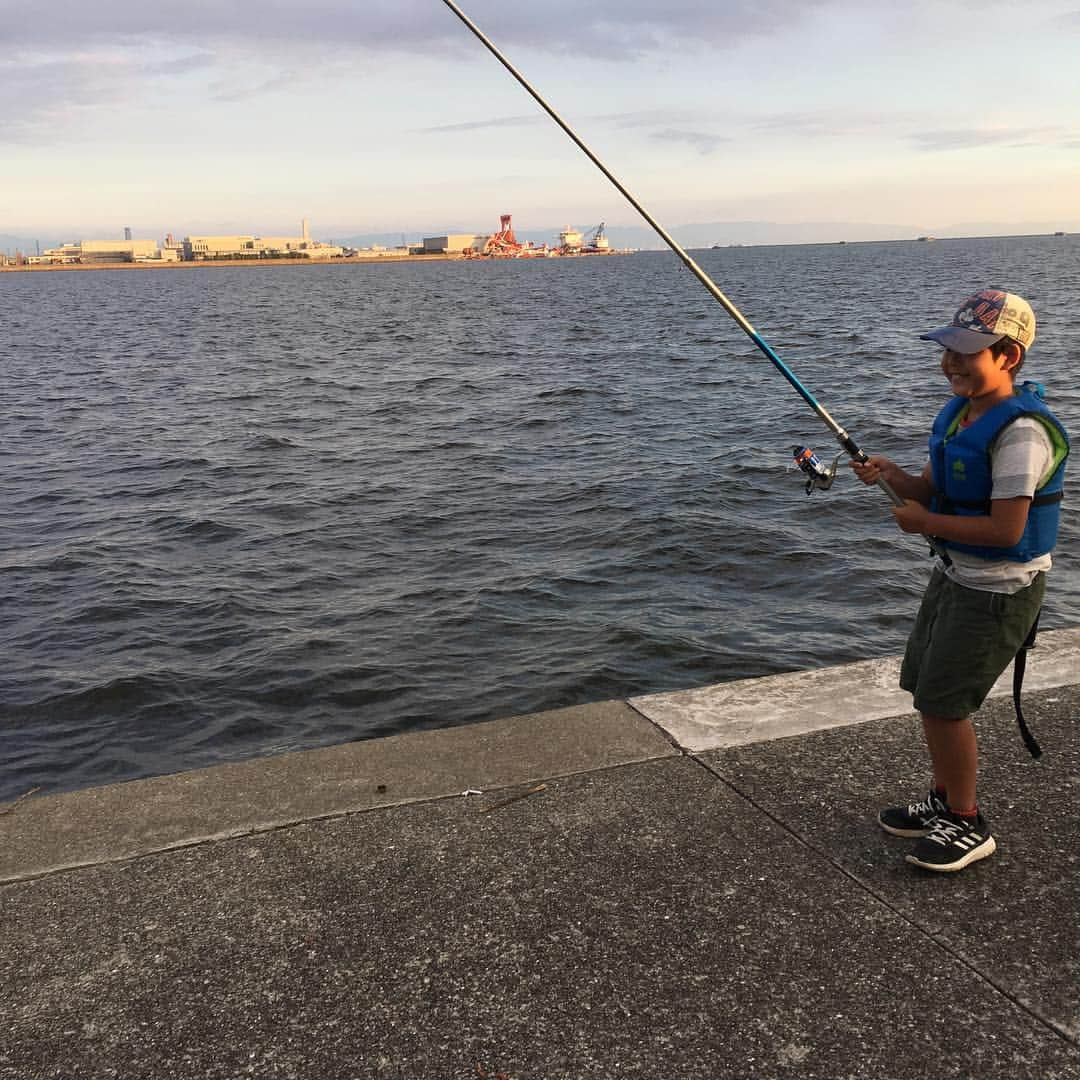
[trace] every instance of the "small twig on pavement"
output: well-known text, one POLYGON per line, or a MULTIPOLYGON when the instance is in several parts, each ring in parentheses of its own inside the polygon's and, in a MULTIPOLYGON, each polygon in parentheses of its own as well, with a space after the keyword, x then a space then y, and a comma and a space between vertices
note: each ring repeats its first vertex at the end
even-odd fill
POLYGON ((521 793, 520 793, 480 810, 481 813, 488 813, 502 808, 513 803, 530 796, 546 790, 546 784, 541 784, 529 790, 521 793))
POLYGON ((16 809, 18 805, 41 789, 39 785, 24 793, 7 806, 0 810, 0 815, 5 815, 10 813, 16 809))

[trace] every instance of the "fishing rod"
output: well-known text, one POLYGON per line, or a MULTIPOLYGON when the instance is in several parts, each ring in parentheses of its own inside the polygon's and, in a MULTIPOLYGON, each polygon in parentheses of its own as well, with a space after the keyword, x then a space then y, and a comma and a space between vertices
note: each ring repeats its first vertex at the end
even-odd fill
MULTIPOLYGON (((706 273, 621 182, 453 0, 442 0, 446 5, 508 71, 617 189, 695 276, 705 288, 827 426, 845 452, 854 460, 864 464, 869 458, 849 434, 824 408, 732 302, 706 273)), ((826 490, 834 478, 839 457, 827 468, 808 447, 794 447, 795 462, 808 477, 806 488, 808 495, 815 489, 826 490)), ((895 505, 900 506, 905 502, 886 481, 880 478, 876 482, 895 505)))

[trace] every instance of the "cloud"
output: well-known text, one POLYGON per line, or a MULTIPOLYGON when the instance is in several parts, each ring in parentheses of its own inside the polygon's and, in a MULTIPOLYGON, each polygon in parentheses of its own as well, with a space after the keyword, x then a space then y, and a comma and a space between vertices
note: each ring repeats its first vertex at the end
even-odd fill
POLYGON ((711 0, 595 0, 548 0, 542 5, 525 7, 486 0, 473 0, 469 14, 494 41, 564 52, 567 44, 567 27, 572 27, 573 39, 583 48, 595 43, 592 56, 594 60, 619 61, 652 53, 695 52, 705 47, 724 50, 736 49, 744 40, 792 31, 821 9, 837 6, 837 0, 728 0, 722 4, 711 0))
POLYGON ((704 114, 700 109, 693 110, 682 108, 665 107, 653 109, 597 115, 594 119, 622 129, 632 129, 654 128, 659 125, 668 126, 700 122, 704 114))
POLYGON ((703 155, 711 154, 721 145, 732 141, 729 137, 716 135, 709 132, 666 129, 651 134, 650 138, 656 141, 688 145, 703 155))
POLYGON ((1050 25, 1059 31, 1080 31, 1080 9, 1078 9, 1060 14, 1050 20, 1050 25))
MULTIPOLYGON (((598 114, 582 118, 585 124, 604 124, 626 130, 649 129, 662 125, 701 121, 700 113, 682 109, 665 108, 606 114, 598 114)), ((488 128, 509 128, 548 125, 551 121, 539 110, 532 114, 486 119, 418 129, 418 133, 449 133, 488 128)))
POLYGON ((922 131, 928 117, 913 110, 866 110, 855 107, 835 107, 826 109, 775 113, 770 115, 744 116, 739 120, 752 132, 786 137, 840 139, 844 138, 875 139, 890 138, 898 139, 909 138, 912 131, 922 131))
POLYGON ((215 59, 212 53, 203 52, 186 55, 158 61, 154 64, 153 71, 161 75, 184 75, 214 66, 215 59))
MULTIPOLYGON (((244 51, 312 46, 338 51, 422 51, 436 48, 477 47, 449 8, 431 0, 307 0, 303 5, 291 0, 220 0, 198 3, 185 0, 0 0, 0 25, 4 25, 8 48, 57 49, 97 40, 146 40, 244 51)), ((495 42, 565 52, 568 29, 579 44, 599 43, 595 55, 619 58, 672 47, 675 43, 730 48, 745 38, 789 30, 823 7, 834 6, 838 0, 732 0, 720 4, 710 0, 594 0, 546 0, 544 4, 512 5, 500 0, 466 0, 466 12, 495 42)))
MULTIPOLYGON (((21 88, 9 77, 0 122, 0 139, 42 139, 70 126, 73 118, 128 102, 142 104, 171 82, 198 71, 203 95, 217 103, 236 103, 274 93, 299 81, 370 70, 372 64, 424 58, 482 61, 480 47, 445 4, 433 0, 157 0, 0 0, 6 57, 16 57, 16 75, 27 79, 21 88), (105 74, 93 71, 93 55, 110 57, 105 74), (42 76, 47 69, 60 74, 50 81, 42 76)), ((851 0, 552 0, 522 5, 499 0, 462 0, 470 17, 512 56, 530 48, 565 57, 569 49, 613 64, 650 53, 683 61, 704 49, 734 51, 751 39, 797 38, 813 19, 851 4, 851 0)), ((708 155, 725 140, 708 129, 736 130, 713 116, 658 111, 600 118, 625 129, 639 129, 659 142, 680 142, 708 155)), ((794 113, 765 118, 735 117, 741 128, 804 137, 879 134, 889 126, 878 118, 846 114, 794 113)), ((543 123, 542 118, 521 115, 475 121, 430 131, 462 131, 543 123)), ((948 133, 926 132, 913 137, 923 151, 951 146, 948 133)), ((893 16, 926 0, 901 0, 893 16)), ((1079 10, 1059 16, 1071 25, 1079 10)))
POLYGON ((493 119, 473 121, 417 129, 419 133, 427 134, 432 133, 451 133, 493 128, 515 128, 535 126, 541 124, 546 125, 550 122, 546 116, 538 114, 506 117, 493 119))
POLYGON ((294 86, 304 80, 302 74, 297 71, 289 71, 268 78, 255 81, 239 81, 235 78, 216 82, 210 86, 210 96, 215 101, 223 103, 234 103, 251 99, 294 86))
MULTIPOLYGON (((434 0, 178 0, 0 0, 5 54, 30 67, 28 87, 7 98, 0 123, 0 139, 40 142, 72 131, 71 119, 126 103, 150 104, 159 90, 169 93, 170 81, 197 72, 202 76, 199 93, 216 103, 233 104, 277 92, 295 79, 312 80, 368 70, 374 65, 426 58, 476 61, 483 51, 449 8, 434 0), (101 77, 83 57, 107 52, 112 61, 107 67, 118 82, 101 77), (35 74, 51 66, 64 76, 48 85, 35 74)), ((676 0, 550 0, 521 6, 500 0, 463 0, 470 18, 512 55, 529 48, 565 57, 568 47, 601 61, 617 62, 651 53, 683 57, 705 48, 730 51, 749 38, 795 32, 818 12, 846 0, 676 0)), ((693 121, 626 117, 619 124, 646 128, 652 123, 676 129, 693 121)), ((494 127, 527 123, 512 117, 490 121, 494 127)), ((705 153, 709 137, 698 134, 695 145, 705 153)))
POLYGON ((15 142, 30 142, 44 129, 75 128, 80 118, 97 109, 117 106, 125 102, 132 71, 114 52, 80 52, 65 56, 35 56, 14 60, 8 65, 5 81, 5 107, 0 113, 0 140, 15 142))
POLYGON ((1032 146, 1051 146, 1056 145, 1068 147, 1076 145, 1071 133, 1059 126, 969 129, 944 129, 915 132, 910 137, 910 141, 920 150, 929 152, 973 149, 992 147, 1022 148, 1032 146))

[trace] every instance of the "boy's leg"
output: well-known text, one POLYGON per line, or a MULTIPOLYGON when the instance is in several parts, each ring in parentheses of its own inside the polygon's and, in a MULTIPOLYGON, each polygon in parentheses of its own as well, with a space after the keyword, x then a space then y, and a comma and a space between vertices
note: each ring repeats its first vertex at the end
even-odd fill
POLYGON ((977 808, 976 794, 977 776, 977 741, 974 726, 970 718, 957 719, 936 717, 923 714, 922 719, 924 735, 932 762, 935 788, 945 792, 950 809, 959 813, 973 813, 977 808))
POLYGON ((879 813, 879 825, 893 835, 922 837, 906 860, 931 871, 956 871, 995 852, 996 844, 976 803, 977 745, 971 718, 1024 641, 1040 607, 1046 576, 1040 573, 1031 585, 1015 594, 988 593, 963 587, 934 570, 908 641, 901 670, 901 686, 913 693, 915 708, 922 714, 925 739, 933 765, 935 790, 924 801, 905 807, 893 807, 879 813))
POLYGON ((970 718, 1021 647, 1039 611, 1045 586, 1045 574, 1040 573, 1029 587, 1011 595, 970 590, 949 580, 940 570, 934 570, 909 639, 901 670, 901 686, 913 694, 915 708, 921 712, 925 739, 934 767, 935 788, 945 791, 950 809, 972 810, 975 806, 976 741, 970 718))
POLYGON ((885 831, 897 836, 922 837, 933 831, 937 816, 947 810, 974 817, 976 813, 977 741, 971 718, 953 719, 936 717, 924 714, 922 718, 924 737, 931 759, 934 784, 931 792, 923 802, 881 810, 877 820, 885 831))
POLYGON ((949 805, 935 820, 931 829, 906 857, 907 861, 927 870, 948 872, 959 870, 994 853, 996 843, 978 809, 976 800, 977 742, 971 718, 953 719, 922 714, 925 738, 932 760, 936 786, 947 789, 949 805))

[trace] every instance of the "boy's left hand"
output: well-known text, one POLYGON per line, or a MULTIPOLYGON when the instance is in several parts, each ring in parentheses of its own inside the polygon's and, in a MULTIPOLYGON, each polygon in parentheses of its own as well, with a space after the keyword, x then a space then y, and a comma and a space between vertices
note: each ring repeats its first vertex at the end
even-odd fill
POLYGON ((913 500, 906 500, 903 506, 895 506, 891 508, 898 525, 905 533, 927 533, 930 510, 923 504, 913 500))

